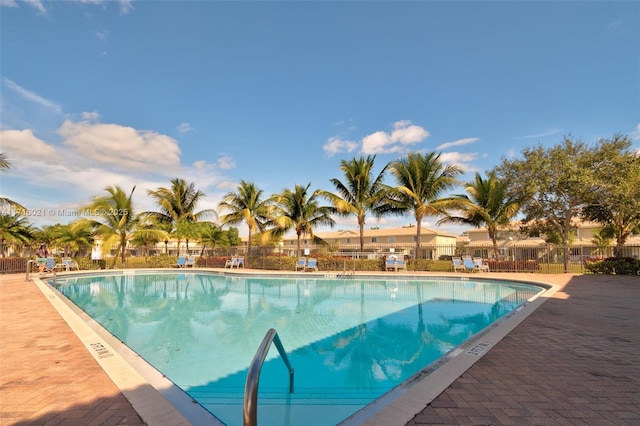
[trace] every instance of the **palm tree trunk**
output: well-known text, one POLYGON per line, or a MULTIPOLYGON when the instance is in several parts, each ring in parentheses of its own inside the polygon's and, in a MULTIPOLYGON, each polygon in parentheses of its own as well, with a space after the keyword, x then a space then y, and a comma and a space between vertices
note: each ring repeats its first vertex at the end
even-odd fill
POLYGON ((416 236, 415 256, 415 260, 421 258, 420 248, 421 246, 421 221, 422 217, 417 215, 416 216, 416 221, 417 225, 416 236))

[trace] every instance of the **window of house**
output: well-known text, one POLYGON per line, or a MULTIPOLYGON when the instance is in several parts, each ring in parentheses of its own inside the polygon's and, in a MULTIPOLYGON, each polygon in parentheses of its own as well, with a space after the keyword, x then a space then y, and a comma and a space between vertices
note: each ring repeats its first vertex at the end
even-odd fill
POLYGON ((388 238, 388 242, 391 243, 392 243, 396 241, 395 236, 391 236, 389 237, 388 238))
POLYGON ((377 237, 371 237, 371 242, 373 243, 377 243, 377 237))

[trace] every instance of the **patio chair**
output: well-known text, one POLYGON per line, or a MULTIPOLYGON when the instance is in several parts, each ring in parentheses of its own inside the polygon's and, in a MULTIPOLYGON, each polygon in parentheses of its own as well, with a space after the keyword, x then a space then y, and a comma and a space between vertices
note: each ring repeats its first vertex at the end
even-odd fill
POLYGON ((385 259, 385 270, 387 271, 392 270, 396 271, 396 259, 392 257, 385 259))
POLYGON ((185 262, 186 260, 184 256, 179 256, 175 265, 171 265, 174 267, 179 268, 184 268, 185 266, 185 262))
POLYGON ((241 256, 237 258, 235 266, 237 267, 235 268, 243 267, 244 269, 244 257, 241 256))
POLYGON ((195 259, 194 257, 188 257, 184 265, 186 267, 188 267, 195 268, 196 264, 195 259))
POLYGON ((304 271, 306 267, 307 263, 306 262, 306 258, 303 257, 298 259, 295 265, 295 271, 299 271, 300 270, 304 271))
POLYGON ((463 256, 462 259, 465 269, 465 271, 469 271, 473 272, 475 271, 479 271, 472 258, 473 257, 467 256, 463 256))
POLYGON ((404 258, 398 258, 400 259, 396 259, 396 263, 395 267, 396 271, 401 270, 407 270, 407 266, 405 261, 404 258))
POLYGON ((49 256, 46 260, 46 262, 43 270, 42 273, 51 273, 55 275, 57 266, 54 258, 49 256))
POLYGON ((226 260, 224 267, 225 268, 232 268, 237 264, 238 258, 237 256, 232 256, 231 258, 226 260))
POLYGON ((461 257, 452 257, 452 265, 455 273, 456 272, 459 270, 465 271, 465 266, 463 262, 461 257))
POLYGON ((303 270, 307 271, 312 270, 318 271, 317 263, 317 259, 313 258, 308 258, 305 269, 303 270))
POLYGON ((74 269, 79 270, 79 266, 77 262, 70 257, 63 257, 60 263, 55 266, 58 267, 67 271, 70 271, 74 269))
POLYGON ((475 266, 480 272, 484 271, 489 272, 489 265, 484 263, 483 258, 473 257, 473 262, 475 266))

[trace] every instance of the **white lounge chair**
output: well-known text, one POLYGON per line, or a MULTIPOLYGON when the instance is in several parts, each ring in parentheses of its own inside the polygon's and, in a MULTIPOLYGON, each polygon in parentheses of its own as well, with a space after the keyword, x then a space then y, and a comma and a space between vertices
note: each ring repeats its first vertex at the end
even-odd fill
POLYGON ((483 271, 488 272, 489 272, 489 265, 485 264, 482 258, 473 257, 473 261, 475 268, 481 272, 483 271))
POLYGON ((465 271, 468 271, 473 272, 477 271, 479 272, 480 270, 473 260, 472 257, 468 256, 463 256, 462 258, 465 269, 465 271))
POLYGON ((195 268, 196 264, 195 259, 194 257, 188 257, 184 265, 186 269, 187 266, 188 267, 195 268))
POLYGON ((173 265, 173 267, 180 268, 184 268, 186 259, 185 258, 184 256, 179 256, 175 265, 173 265))
POLYGON ((226 260, 224 267, 225 268, 232 268, 237 265, 238 258, 236 257, 238 256, 232 256, 231 258, 226 260))
POLYGON ((394 258, 387 258, 385 261, 385 267, 386 271, 393 270, 395 271, 396 269, 396 259, 394 258))
POLYGON ((401 270, 407 270, 407 266, 405 261, 404 258, 398 258, 400 259, 396 259, 395 269, 396 271, 401 270))
POLYGON ((455 273, 456 272, 459 270, 465 271, 465 266, 463 262, 461 257, 452 257, 452 265, 455 273))
POLYGON ((56 273, 57 267, 55 260, 53 257, 47 257, 46 262, 43 270, 42 273, 49 273, 54 274, 56 273))
POLYGON ((63 269, 67 271, 70 271, 74 269, 79 270, 79 266, 77 262, 70 257, 63 257, 61 261, 61 263, 57 264, 56 267, 57 268, 63 269))
POLYGON ((313 258, 308 258, 307 261, 306 265, 304 271, 313 270, 317 271, 318 270, 317 263, 317 259, 313 258))
POLYGON ((295 266, 295 271, 299 271, 300 270, 304 271, 306 267, 306 258, 299 258, 296 263, 295 266))

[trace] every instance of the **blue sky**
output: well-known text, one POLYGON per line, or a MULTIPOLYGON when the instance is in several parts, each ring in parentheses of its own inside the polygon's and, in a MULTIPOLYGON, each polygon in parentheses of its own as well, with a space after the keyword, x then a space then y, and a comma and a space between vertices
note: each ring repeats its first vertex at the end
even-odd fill
MULTIPOLYGON (((463 166, 466 180, 497 165, 503 157, 518 156, 525 146, 558 144, 566 134, 589 142, 621 132, 633 138, 635 147, 640 147, 640 3, 604 1, 342 2, 100 1, 0 0, 1 147, 15 166, 2 176, 0 193, 32 209, 47 211, 81 207, 111 184, 129 190, 135 185, 136 210, 155 209, 145 190, 169 185, 170 178, 182 177, 208 194, 200 208, 215 208, 224 194, 235 189, 241 179, 254 182, 269 195, 300 184, 331 190, 330 178, 341 178, 340 160, 375 153, 377 169, 411 151, 440 151, 442 160, 463 166)), ((367 226, 398 226, 412 223, 412 217, 367 220, 367 226)), ((37 225, 70 221, 72 216, 30 217, 37 225)), ((357 228, 353 218, 339 219, 339 229, 357 228)), ((433 227, 437 218, 427 218, 422 226, 433 227)))

